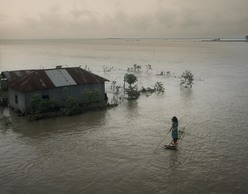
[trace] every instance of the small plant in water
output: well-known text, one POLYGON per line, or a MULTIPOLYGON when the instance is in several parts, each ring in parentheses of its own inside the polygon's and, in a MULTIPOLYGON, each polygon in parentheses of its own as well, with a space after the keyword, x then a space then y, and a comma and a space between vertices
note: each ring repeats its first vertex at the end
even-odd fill
POLYGON ((134 64, 133 67, 129 67, 127 70, 127 72, 140 72, 141 66, 140 65, 134 64))
POLYGON ((148 96, 149 96, 153 93, 156 92, 161 93, 159 92, 164 92, 164 87, 162 83, 160 82, 156 82, 154 86, 154 88, 147 87, 147 88, 142 87, 142 90, 141 88, 140 93, 144 93, 148 96))
POLYGON ((149 72, 147 71, 152 70, 152 66, 149 64, 147 64, 146 67, 146 72, 149 72))
POLYGON ((190 87, 191 88, 192 88, 194 77, 192 73, 190 72, 192 71, 188 71, 186 70, 181 76, 182 79, 181 80, 180 86, 182 86, 186 88, 190 87))
POLYGON ((106 66, 103 66, 103 69, 105 73, 108 72, 112 72, 110 71, 114 70, 114 66, 110 67, 106 66))
POLYGON ((156 82, 154 88, 156 91, 160 92, 164 92, 164 87, 162 83, 160 82, 156 82))
POLYGON ((134 66, 134 72, 140 72, 141 66, 136 64, 132 65, 134 66))

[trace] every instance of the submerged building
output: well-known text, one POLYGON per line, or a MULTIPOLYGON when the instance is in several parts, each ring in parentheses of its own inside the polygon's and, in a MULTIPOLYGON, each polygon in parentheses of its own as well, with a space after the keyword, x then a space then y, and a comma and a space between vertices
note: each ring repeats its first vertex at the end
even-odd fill
POLYGON ((54 99, 57 106, 61 107, 64 105, 66 97, 71 97, 80 104, 88 103, 94 101, 101 101, 106 98, 105 89, 105 82, 109 80, 104 78, 85 70, 78 67, 73 67, 63 68, 60 66, 58 66, 54 69, 23 70, 15 71, 5 71, 1 73, 1 80, 7 82, 7 92, 8 102, 9 106, 23 113, 29 112, 30 108, 30 101, 33 96, 38 94, 44 99, 54 99), (91 100, 86 94, 90 91, 94 91, 95 97, 91 100))

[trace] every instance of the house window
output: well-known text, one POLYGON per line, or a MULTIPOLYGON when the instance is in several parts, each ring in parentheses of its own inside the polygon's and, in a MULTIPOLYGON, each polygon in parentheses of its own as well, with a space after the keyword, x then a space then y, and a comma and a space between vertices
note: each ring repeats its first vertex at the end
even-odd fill
POLYGON ((19 96, 15 95, 15 103, 18 104, 18 97, 19 96))
POLYGON ((49 100, 49 95, 44 95, 41 97, 45 100, 49 100))

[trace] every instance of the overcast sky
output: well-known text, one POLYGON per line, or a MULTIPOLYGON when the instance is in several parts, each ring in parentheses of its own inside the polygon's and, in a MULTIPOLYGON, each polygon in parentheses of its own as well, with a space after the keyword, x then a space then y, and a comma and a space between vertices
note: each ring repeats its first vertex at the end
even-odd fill
POLYGON ((245 36, 248 32, 248 0, 0 0, 0 39, 3 38, 112 38, 124 37, 155 38, 185 37, 189 38, 194 37, 237 36, 245 36))

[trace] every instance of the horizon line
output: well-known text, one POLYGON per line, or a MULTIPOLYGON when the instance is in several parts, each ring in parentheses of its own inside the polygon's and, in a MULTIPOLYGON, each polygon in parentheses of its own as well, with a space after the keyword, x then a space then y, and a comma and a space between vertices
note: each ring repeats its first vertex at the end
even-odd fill
POLYGON ((53 37, 49 38, 42 37, 40 38, 0 38, 0 40, 93 40, 100 39, 98 40, 109 39, 162 39, 166 40, 175 39, 233 39, 246 40, 246 36, 248 35, 240 36, 240 35, 238 36, 209 36, 203 37, 205 36, 199 37, 104 37, 80 38, 65 38, 67 37, 61 38, 55 38, 57 37, 51 38, 53 37))

